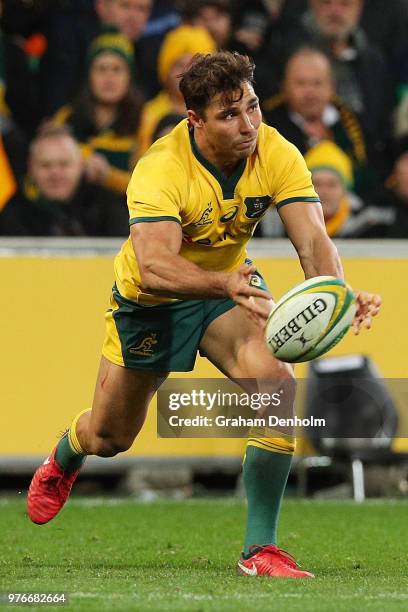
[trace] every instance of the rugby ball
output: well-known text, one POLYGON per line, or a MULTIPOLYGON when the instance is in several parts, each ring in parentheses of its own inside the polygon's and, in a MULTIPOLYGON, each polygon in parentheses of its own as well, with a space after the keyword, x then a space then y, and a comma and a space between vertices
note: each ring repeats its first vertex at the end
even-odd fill
POLYGON ((267 346, 274 356, 281 361, 294 363, 307 361, 317 358, 332 349, 344 336, 352 324, 356 309, 356 305, 352 289, 341 279, 331 276, 319 276, 307 280, 297 285, 283 295, 271 311, 266 324, 265 335, 267 346))

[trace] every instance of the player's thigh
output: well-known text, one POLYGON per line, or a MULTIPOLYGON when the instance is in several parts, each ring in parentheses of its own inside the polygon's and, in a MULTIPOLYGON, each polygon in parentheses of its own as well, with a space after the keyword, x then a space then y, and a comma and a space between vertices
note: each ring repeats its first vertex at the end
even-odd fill
POLYGON ((266 346, 263 329, 252 321, 241 307, 236 306, 213 320, 206 330, 200 345, 200 351, 221 371, 230 378, 273 380, 293 379, 293 369, 290 365, 275 359, 266 346))
POLYGON ((88 427, 89 434, 104 438, 111 438, 123 442, 132 442, 143 425, 149 404, 155 392, 166 377, 167 373, 137 370, 117 365, 102 357, 100 365, 88 427))

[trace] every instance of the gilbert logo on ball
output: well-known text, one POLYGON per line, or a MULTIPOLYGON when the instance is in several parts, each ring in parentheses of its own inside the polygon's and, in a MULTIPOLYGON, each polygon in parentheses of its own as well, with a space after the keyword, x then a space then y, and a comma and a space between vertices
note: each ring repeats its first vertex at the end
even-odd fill
POLYGON ((327 352, 337 344, 347 332, 353 321, 356 309, 355 299, 352 289, 342 280, 332 276, 319 276, 307 280, 299 284, 283 295, 272 310, 266 323, 265 336, 268 347, 274 356, 282 361, 289 362, 302 362, 317 358, 327 352))

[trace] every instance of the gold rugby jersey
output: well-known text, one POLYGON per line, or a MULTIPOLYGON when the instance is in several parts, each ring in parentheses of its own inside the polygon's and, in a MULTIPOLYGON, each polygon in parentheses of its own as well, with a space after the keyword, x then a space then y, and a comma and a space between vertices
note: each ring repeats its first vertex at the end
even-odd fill
MULTIPOLYGON (((231 271, 236 269, 245 261, 247 244, 257 224, 269 207, 274 206, 278 208, 292 202, 318 202, 319 198, 314 190, 306 164, 299 151, 273 128, 262 123, 259 130, 256 150, 250 157, 241 161, 233 175, 227 177, 202 156, 195 143, 193 133, 189 128, 187 120, 183 120, 172 132, 154 143, 136 165, 127 190, 127 198, 131 224, 164 220, 173 220, 182 226, 183 238, 180 255, 204 269, 214 271, 231 271)), ((142 292, 140 284, 140 275, 130 237, 115 259, 115 273, 118 290, 125 297, 143 304, 156 304, 170 299, 142 292)))

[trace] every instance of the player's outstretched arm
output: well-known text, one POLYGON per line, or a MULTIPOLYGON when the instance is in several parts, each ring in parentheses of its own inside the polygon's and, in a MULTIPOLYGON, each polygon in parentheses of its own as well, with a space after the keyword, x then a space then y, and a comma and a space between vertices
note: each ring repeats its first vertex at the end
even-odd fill
MULTIPOLYGON (((296 249, 306 278, 322 275, 330 275, 343 278, 342 265, 335 246, 327 234, 320 203, 307 203, 300 202, 290 204, 281 208, 279 212, 289 237, 296 249)), ((353 324, 353 332, 357 335, 362 328, 371 328, 372 320, 379 312, 381 304, 380 296, 362 291, 356 291, 355 296, 357 305, 357 309, 353 324)))
POLYGON ((337 249, 327 234, 320 202, 295 202, 282 207, 279 212, 289 238, 297 251, 306 279, 322 275, 329 275, 343 279, 343 270, 337 249))
POLYGON ((251 274, 255 272, 255 267, 245 265, 235 272, 215 272, 205 270, 184 258, 179 254, 182 242, 182 231, 180 225, 173 221, 159 221, 153 222, 138 223, 131 226, 131 237, 141 276, 141 280, 144 290, 156 294, 182 299, 224 298, 229 297, 244 307, 255 316, 263 316, 265 311, 252 298, 258 297, 268 301, 272 297, 264 291, 249 285, 251 274))

